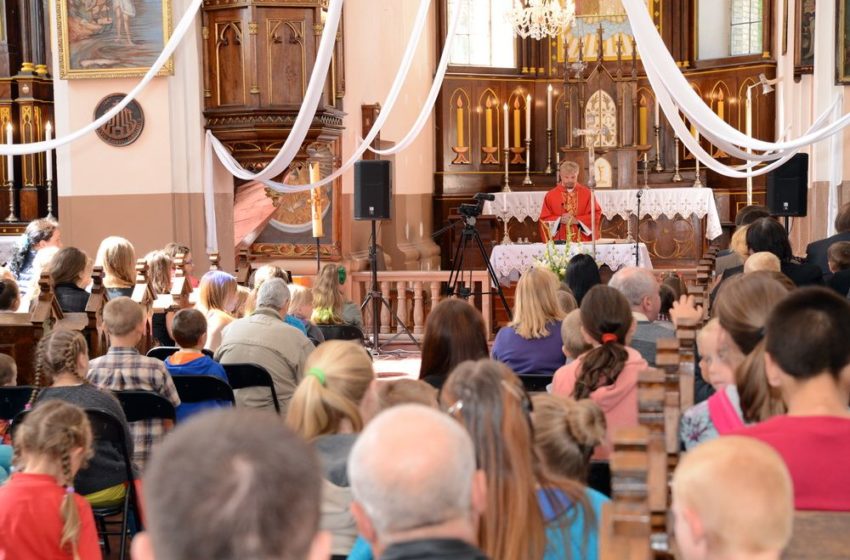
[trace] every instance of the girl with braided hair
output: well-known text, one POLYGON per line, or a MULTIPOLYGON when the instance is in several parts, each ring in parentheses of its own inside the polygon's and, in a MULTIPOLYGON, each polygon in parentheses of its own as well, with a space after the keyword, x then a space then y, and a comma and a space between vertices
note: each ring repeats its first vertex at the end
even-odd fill
POLYGON ((611 450, 611 435, 620 428, 637 425, 637 386, 638 374, 649 366, 638 351, 628 346, 636 326, 628 300, 618 290, 606 285, 596 285, 585 295, 580 308, 582 334, 592 348, 556 372, 553 382, 553 394, 572 397, 577 400, 589 398, 598 404, 605 414, 607 425, 606 441, 596 449, 593 459, 607 460, 611 450))
MULTIPOLYGON (((88 355, 86 342, 81 332, 56 329, 41 339, 37 348, 36 363, 36 387, 30 400, 31 404, 52 400, 61 400, 86 409, 97 409, 109 413, 122 424, 130 457, 133 451, 133 442, 123 410, 114 396, 88 383, 85 379, 88 368, 88 355)), ((122 503, 125 495, 127 483, 123 455, 110 441, 97 440, 94 444, 94 454, 87 466, 77 474, 74 486, 94 507, 107 507, 122 503)))
POLYGON ((21 238, 8 266, 20 286, 22 300, 27 296, 26 291, 33 281, 33 266, 36 254, 41 249, 47 247, 61 247, 61 237, 58 223, 50 218, 42 218, 29 223, 21 238))
POLYGON ((74 475, 90 459, 92 438, 90 424, 84 411, 77 407, 57 400, 38 405, 15 430, 15 463, 17 470, 8 483, 0 488, 0 558, 46 558, 76 560, 101 559, 101 552, 91 507, 85 499, 75 492, 74 475))

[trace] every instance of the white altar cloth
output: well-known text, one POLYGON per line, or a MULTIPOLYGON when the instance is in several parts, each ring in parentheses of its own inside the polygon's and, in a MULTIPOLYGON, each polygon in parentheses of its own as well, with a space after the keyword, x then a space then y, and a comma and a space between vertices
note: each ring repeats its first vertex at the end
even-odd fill
MULTIPOLYGON (((533 266, 537 260, 543 256, 547 245, 542 243, 526 244, 515 244, 494 246, 490 259, 497 277, 502 284, 507 285, 518 280, 521 274, 533 266)), ((606 265, 615 271, 622 267, 635 265, 634 243, 598 244, 596 259, 599 266, 606 265)), ((638 248, 640 267, 651 269, 652 265, 649 253, 645 244, 641 243, 638 248)), ((590 243, 571 243, 569 253, 570 257, 583 252, 592 254, 592 247, 590 243)), ((563 251, 567 245, 555 245, 556 250, 563 251)))
MULTIPOLYGON (((649 216, 655 220, 663 215, 669 218, 679 215, 685 218, 694 215, 700 218, 706 218, 706 239, 713 240, 722 234, 721 224, 712 190, 708 188, 684 188, 655 188, 643 189, 641 208, 642 217, 649 216)), ((520 191, 522 192, 494 193, 495 201, 486 201, 483 208, 483 214, 512 218, 522 221, 528 217, 538 221, 546 191, 520 191)), ((595 194, 604 216, 610 219, 619 216, 625 219, 636 211, 638 189, 597 189, 595 194)))

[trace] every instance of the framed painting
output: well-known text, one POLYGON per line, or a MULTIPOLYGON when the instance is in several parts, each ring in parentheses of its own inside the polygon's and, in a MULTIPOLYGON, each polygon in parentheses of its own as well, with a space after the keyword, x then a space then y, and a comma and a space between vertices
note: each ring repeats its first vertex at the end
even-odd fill
POLYGON ((795 0, 795 14, 794 71, 795 80, 803 74, 813 74, 815 51, 815 12, 816 0, 795 0))
POLYGON ((836 0, 837 4, 836 9, 837 20, 836 45, 836 83, 845 85, 850 84, 850 37, 847 36, 850 31, 850 0, 836 0))
MULTIPOLYGON (((144 75, 153 64, 161 52, 171 33, 172 11, 171 0, 56 0, 56 7, 60 64, 60 78, 67 79, 135 77, 144 75)), ((158 75, 169 75, 173 73, 173 60, 169 59, 158 75)))

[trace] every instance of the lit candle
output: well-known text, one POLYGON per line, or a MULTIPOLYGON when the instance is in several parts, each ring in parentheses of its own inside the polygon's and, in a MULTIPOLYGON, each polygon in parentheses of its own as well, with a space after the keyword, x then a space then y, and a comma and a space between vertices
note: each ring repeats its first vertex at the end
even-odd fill
MULTIPOLYGON (((46 153, 46 181, 53 181, 53 169, 52 154, 52 150, 48 149, 46 153)), ((52 138, 52 124, 48 121, 45 128, 45 140, 49 142, 52 138)))
POLYGON ((532 98, 530 94, 526 96, 526 140, 529 141, 531 140, 531 108, 532 98))
POLYGON ((659 128, 661 124, 660 119, 660 105, 656 98, 655 105, 655 126, 659 128))
POLYGON ((521 126, 520 113, 519 102, 518 98, 515 98, 514 107, 514 147, 518 148, 521 147, 521 126))
MULTIPOLYGON (((323 229, 321 205, 321 199, 320 188, 316 187, 311 190, 312 231, 313 237, 323 237, 323 229)), ((309 169, 310 183, 317 183, 320 179, 320 171, 318 162, 312 162, 309 169)))
POLYGON ((553 110, 552 104, 553 98, 553 87, 550 83, 547 88, 547 130, 552 130, 553 110))
POLYGON ((509 148, 510 144, 509 123, 509 113, 508 104, 504 103, 503 107, 504 119, 504 147, 505 149, 509 148))
POLYGON ((457 137, 458 147, 464 147, 464 112, 462 98, 459 96, 457 99, 457 137))
POLYGON ((489 148, 493 146, 493 123, 492 106, 492 102, 489 96, 486 103, 486 139, 485 146, 489 148))
MULTIPOLYGON (((7 156, 7 178, 10 183, 14 182, 14 160, 11 154, 7 156)), ((13 143, 13 131, 11 123, 7 123, 6 133, 7 144, 11 146, 13 143)))

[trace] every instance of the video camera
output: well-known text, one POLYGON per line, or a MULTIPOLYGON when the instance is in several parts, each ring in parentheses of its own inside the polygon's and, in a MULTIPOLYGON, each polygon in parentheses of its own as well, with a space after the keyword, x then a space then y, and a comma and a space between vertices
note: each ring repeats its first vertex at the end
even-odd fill
POLYGON ((480 216, 483 210, 484 201, 495 201, 495 195, 486 193, 478 193, 473 196, 477 203, 473 204, 468 203, 464 204, 461 204, 458 210, 461 215, 467 218, 474 218, 480 216))

